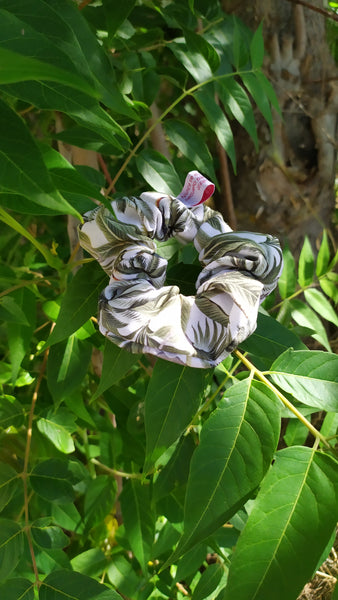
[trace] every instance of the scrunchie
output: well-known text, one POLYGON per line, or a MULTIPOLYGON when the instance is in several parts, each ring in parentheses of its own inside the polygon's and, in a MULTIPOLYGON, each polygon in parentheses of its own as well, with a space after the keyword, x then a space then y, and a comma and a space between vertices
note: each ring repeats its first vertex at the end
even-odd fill
POLYGON ((86 222, 79 228, 80 245, 95 258, 110 277, 109 285, 103 290, 99 302, 99 330, 117 345, 134 353, 150 353, 167 360, 193 367, 208 368, 215 366, 255 330, 259 304, 276 286, 282 267, 282 254, 278 240, 270 235, 233 231, 224 221, 221 214, 202 204, 213 192, 214 186, 197 172, 190 172, 182 191, 178 198, 154 192, 142 193, 140 197, 123 197, 112 201, 112 213, 102 205, 85 215, 86 222), (167 261, 156 253, 156 241, 164 241, 173 236, 184 245, 193 241, 203 268, 196 282, 196 296, 183 296, 176 285, 164 286, 166 275, 167 261))

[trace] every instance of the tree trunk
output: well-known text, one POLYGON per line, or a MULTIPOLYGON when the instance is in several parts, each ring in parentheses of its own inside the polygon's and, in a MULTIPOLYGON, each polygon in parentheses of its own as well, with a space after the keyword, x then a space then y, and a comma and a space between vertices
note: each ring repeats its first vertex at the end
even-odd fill
MULTIPOLYGON (((272 137, 265 122, 257 115, 259 131, 260 149, 258 155, 246 133, 237 124, 234 129, 238 162, 238 176, 232 175, 232 185, 239 229, 252 229, 272 232, 288 240, 293 250, 298 250, 306 233, 314 244, 318 239, 323 228, 330 225, 334 203, 335 162, 337 146, 336 138, 338 97, 337 71, 326 40, 326 18, 313 10, 286 0, 257 0, 252 3, 224 0, 223 7, 226 12, 236 14, 253 30, 263 21, 263 32, 268 55, 265 64, 265 70, 277 94, 283 116, 274 113, 274 132, 272 137)), ((320 0, 311 0, 312 5, 321 6, 320 0)))

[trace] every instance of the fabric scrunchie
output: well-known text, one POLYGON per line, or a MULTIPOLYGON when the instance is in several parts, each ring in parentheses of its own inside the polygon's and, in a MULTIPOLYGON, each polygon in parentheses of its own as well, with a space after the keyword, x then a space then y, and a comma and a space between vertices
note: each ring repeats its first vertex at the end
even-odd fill
POLYGON ((197 172, 190 172, 182 191, 178 198, 154 192, 142 193, 140 197, 124 197, 112 201, 112 213, 102 205, 85 215, 86 222, 79 228, 80 245, 95 258, 110 277, 109 285, 103 290, 99 302, 99 330, 117 345, 134 353, 150 353, 167 360, 193 367, 208 368, 215 366, 255 330, 259 304, 276 286, 282 267, 282 253, 278 240, 270 235, 232 231, 220 214, 202 203, 213 193, 214 186, 197 172), (176 285, 165 286, 167 260, 157 255, 155 241, 165 241, 173 236, 184 245, 193 241, 203 268, 196 282, 196 296, 183 296, 176 285))

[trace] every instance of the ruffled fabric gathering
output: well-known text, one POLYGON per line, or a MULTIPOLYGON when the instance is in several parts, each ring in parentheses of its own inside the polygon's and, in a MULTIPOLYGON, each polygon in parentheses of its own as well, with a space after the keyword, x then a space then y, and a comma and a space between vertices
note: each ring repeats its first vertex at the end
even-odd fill
POLYGON ((149 353, 164 359, 196 368, 209 368, 217 365, 256 329, 259 304, 276 286, 282 267, 282 252, 278 241, 274 236, 243 232, 233 232, 218 213, 202 203, 212 194, 214 186, 196 171, 188 174, 185 186, 177 198, 154 192, 143 193, 140 197, 125 197, 112 201, 112 212, 101 206, 86 214, 84 224, 79 228, 80 245, 95 258, 110 277, 109 283, 100 296, 98 321, 100 332, 120 347, 135 353, 149 353), (196 296, 183 296, 176 285, 165 286, 167 260, 156 254, 156 241, 163 242, 174 236, 182 244, 193 242, 203 268, 196 282, 196 296))

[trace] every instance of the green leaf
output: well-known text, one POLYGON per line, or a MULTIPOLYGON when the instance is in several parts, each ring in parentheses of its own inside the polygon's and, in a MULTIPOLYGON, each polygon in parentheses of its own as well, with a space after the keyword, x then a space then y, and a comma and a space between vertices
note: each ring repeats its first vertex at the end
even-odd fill
POLYGON ((77 472, 78 464, 73 461, 53 458, 42 461, 34 467, 30 476, 30 480, 33 490, 41 497, 51 502, 56 502, 62 504, 66 504, 72 502, 75 497, 75 492, 73 486, 77 484, 81 479, 81 473, 77 472))
POLYGON ((280 295, 282 299, 288 298, 290 296, 295 292, 297 283, 296 267, 294 258, 288 246, 286 246, 283 251, 283 258, 284 266, 280 277, 278 281, 278 286, 280 295))
POLYGON ((61 505, 54 503, 52 506, 52 514, 54 522, 61 527, 66 530, 73 531, 78 534, 83 533, 84 529, 82 518, 76 507, 75 507, 73 503, 65 503, 61 505))
POLYGON ((103 353, 103 360, 102 373, 99 384, 97 389, 92 397, 91 402, 95 400, 109 388, 123 378, 124 376, 135 363, 139 360, 140 356, 131 353, 117 346, 107 339, 105 342, 103 353))
POLYGON ((47 340, 47 344, 51 345, 61 341, 67 338, 76 331, 92 316, 97 314, 98 299, 101 291, 107 282, 107 276, 97 264, 95 261, 83 265, 73 278, 68 286, 61 303, 60 312, 53 331, 47 340))
POLYGON ((153 485, 153 497, 155 502, 161 498, 170 494, 173 490, 182 485, 185 485, 188 478, 190 461, 195 448, 195 444, 191 436, 184 436, 179 442, 175 451, 169 462, 162 468, 153 485))
POLYGON ((324 295, 317 289, 311 288, 304 291, 304 295, 307 302, 321 317, 331 322, 338 327, 338 318, 336 313, 330 303, 324 295))
POLYGON ((208 372, 202 369, 194 369, 167 361, 158 360, 153 370, 152 376, 149 382, 145 399, 146 458, 144 471, 148 472, 165 451, 175 442, 189 425, 199 406, 202 393, 207 382, 208 372))
POLYGON ((215 563, 208 566, 206 570, 202 574, 202 575, 197 584, 192 595, 192 600, 203 600, 204 598, 208 598, 212 593, 214 598, 216 598, 216 590, 225 574, 225 571, 223 565, 219 563, 215 563))
POLYGON ((59 570, 49 574, 42 582, 39 593, 39 600, 121 600, 121 596, 116 592, 99 583, 93 579, 83 574, 66 570, 59 570))
POLYGON ((217 69, 219 65, 219 58, 214 48, 201 36, 192 32, 187 31, 185 35, 187 39, 181 38, 177 38, 170 43, 169 48, 178 60, 186 69, 190 75, 194 78, 196 82, 200 83, 212 78, 213 71, 217 69))
POLYGON ((287 426, 286 431, 283 437, 284 441, 287 446, 301 445, 305 444, 305 442, 308 436, 309 432, 307 428, 302 422, 295 418, 289 420, 289 422, 287 426))
POLYGON ((32 341, 32 336, 35 328, 36 318, 36 298, 34 293, 25 287, 13 292, 12 295, 17 304, 21 309, 26 319, 27 324, 14 323, 7 323, 8 339, 11 363, 12 367, 12 383, 15 384, 23 358, 24 358, 29 348, 32 341))
POLYGON ((20 577, 16 577, 18 578, 9 579, 4 583, 0 587, 0 596, 7 600, 34 600, 34 583, 26 579, 20 577))
POLYGON ((203 173, 204 173, 214 181, 216 181, 216 176, 214 170, 212 157, 201 133, 189 124, 183 121, 176 119, 170 119, 163 122, 165 131, 171 142, 178 148, 181 153, 194 163, 196 169, 203 173))
POLYGON ((117 485, 115 479, 107 475, 98 475, 95 479, 90 481, 85 494, 84 507, 84 518, 87 529, 89 529, 98 523, 102 523, 107 515, 112 511, 116 497, 117 491, 117 485))
POLYGON ((323 230, 323 234, 320 248, 317 256, 316 267, 316 273, 317 277, 319 277, 327 272, 329 266, 330 260, 330 249, 329 242, 326 230, 323 230))
POLYGON ((155 520, 156 516, 150 504, 150 489, 148 485, 144 485, 138 480, 132 479, 123 485, 123 490, 120 496, 121 507, 122 509, 123 521, 130 546, 136 558, 141 566, 143 573, 147 573, 147 564, 151 555, 151 551, 154 539, 155 527, 155 520))
MULTIPOLYGON (((77 77, 82 76, 99 94, 102 101, 116 111, 130 117, 135 115, 133 109, 119 91, 110 62, 86 20, 73 3, 66 0, 55 0, 52 4, 43 0, 35 0, 34 5, 35 11, 31 10, 31 0, 14 1, 2 0, 1 5, 6 10, 2 10, 3 32, 3 45, 12 50, 19 51, 24 55, 50 62, 54 66, 65 68, 77 77), (22 28, 25 32, 25 36, 21 35, 22 28)), ((45 91, 53 90, 52 86, 45 91)), ((55 91, 60 88, 54 87, 55 91)))
POLYGON ((295 299, 288 301, 290 302, 289 306, 290 306, 292 318, 295 322, 301 326, 306 327, 312 329, 317 332, 311 336, 315 339, 330 352, 331 350, 330 344, 327 335, 325 328, 320 319, 314 311, 307 305, 303 302, 297 299, 295 299))
POLYGON ((254 142, 256 150, 258 149, 258 142, 256 126, 253 110, 249 99, 243 87, 232 77, 218 81, 217 86, 216 86, 221 100, 226 111, 236 119, 244 128, 254 142))
POLYGON ((31 525, 31 533, 33 541, 40 547, 48 549, 57 548, 63 549, 68 545, 70 541, 68 537, 61 528, 52 524, 52 520, 48 517, 44 518, 41 518, 35 521, 31 525))
POLYGON ((29 323, 25 314, 20 305, 19 305, 14 297, 10 295, 5 295, 0 300, 0 319, 6 322, 15 323, 21 325, 27 325, 28 327, 29 323))
POLYGON ((72 414, 65 408, 61 407, 56 412, 52 409, 48 411, 48 413, 45 418, 40 418, 37 422, 37 426, 40 432, 47 437, 56 448, 65 454, 73 452, 75 448, 72 436, 77 427, 72 414))
POLYGON ((304 288, 312 283, 314 275, 314 257, 312 249, 311 244, 307 236, 305 236, 304 243, 300 255, 299 259, 298 272, 298 280, 300 287, 304 288))
POLYGON ((306 405, 328 411, 334 412, 338 412, 338 356, 327 352, 304 350, 296 351, 289 349, 282 354, 271 366, 270 375, 274 383, 280 387, 286 392, 292 394, 297 400, 306 405))
POLYGON ((71 561, 71 565, 73 570, 80 573, 93 577, 97 577, 103 573, 106 569, 107 565, 107 558, 101 549, 97 548, 91 548, 83 552, 74 557, 71 561))
POLYGON ((113 561, 109 565, 107 569, 107 573, 109 580, 113 585, 117 589, 126 597, 131 598, 135 594, 135 590, 138 589, 140 581, 130 562, 122 555, 115 555, 113 561))
POLYGON ((250 45, 250 53, 251 61, 253 69, 259 69, 262 67, 264 56, 265 51, 264 50, 264 41, 262 29, 263 29, 263 23, 260 23, 252 38, 250 45))
POLYGON ((177 548, 170 560, 174 560, 194 545, 208 537, 229 519, 250 496, 261 481, 270 465, 278 441, 280 428, 280 418, 277 398, 266 385, 249 378, 230 387, 216 409, 203 425, 200 436, 200 442, 192 458, 187 488, 184 512, 184 532, 177 548))
POLYGON ((137 167, 140 173, 153 190, 167 194, 177 196, 183 187, 177 174, 172 164, 160 153, 154 150, 149 150, 145 149, 137 156, 136 161, 137 167))
POLYGON ((71 214, 81 219, 79 214, 61 195, 55 188, 42 159, 41 154, 35 141, 22 120, 7 104, 0 100, 0 129, 7 135, 2 135, 0 141, 0 172, 1 190, 8 192, 17 193, 24 196, 39 205, 47 205, 59 214, 71 214))
POLYGON ((19 485, 19 478, 18 474, 11 466, 4 463, 0 463, 0 513, 4 508, 10 501, 15 494, 18 489, 19 485))
POLYGON ((132 10, 137 0, 126 0, 122 3, 118 3, 114 0, 104 0, 102 2, 107 25, 107 29, 109 36, 113 36, 122 24, 125 21, 132 10))
POLYGON ((246 340, 240 344, 241 351, 247 351, 253 359, 256 366, 263 369, 269 369, 272 363, 282 352, 291 347, 295 349, 306 349, 306 347, 296 335, 277 321, 272 317, 259 312, 258 314, 257 327, 254 333, 246 340))
MULTIPOLYGON (((71 335, 68 339, 53 345, 50 349, 47 366, 47 381, 50 392, 52 394, 54 401, 59 401, 69 394, 80 385, 86 374, 92 351, 92 344, 85 340, 78 339, 75 335, 71 335)), ((62 445, 64 449, 68 448, 67 452, 72 451, 69 446, 70 442, 69 437, 67 442, 65 437, 57 439, 57 432, 54 427, 53 443, 60 449, 62 445)), ((47 434, 47 428, 50 435, 52 425, 45 423, 42 427, 44 433, 47 434)))
POLYGON ((332 299, 335 304, 337 304, 338 302, 338 289, 336 284, 327 276, 328 277, 321 277, 321 278, 319 282, 322 289, 327 296, 332 299))
POLYGON ((19 524, 8 519, 1 519, 0 520, 0 581, 6 579, 16 567, 23 553, 23 532, 19 524))
POLYGON ((11 426, 18 429, 22 425, 24 421, 24 412, 23 408, 19 402, 12 396, 6 395, 2 395, 0 398, 0 429, 6 429, 11 426))
POLYGON ((245 86, 251 95, 258 108, 267 122, 269 126, 271 131, 273 130, 273 122, 270 104, 269 100, 261 83, 261 81, 255 74, 251 73, 240 73, 240 76, 245 86))
MULTIPOLYGON (((86 198, 95 199, 102 202, 103 198, 100 192, 100 185, 94 185, 86 178, 59 153, 51 147, 40 143, 39 147, 41 151, 44 162, 49 171, 50 175, 55 186, 60 191, 69 195, 81 195, 86 198)), ((92 202, 90 208, 94 208, 93 201, 92 202)))
POLYGON ((57 82, 79 90, 93 97, 98 97, 98 92, 84 79, 75 73, 71 73, 52 65, 34 58, 22 55, 2 47, 0 47, 0 84, 5 84, 33 80, 41 80, 57 82))
POLYGON ((337 467, 334 461, 329 457, 306 447, 291 447, 277 453, 275 462, 263 482, 245 528, 240 537, 230 566, 228 583, 223 600, 245 600, 249 599, 262 600, 293 600, 300 594, 302 588, 312 575, 318 560, 330 537, 337 520, 337 467))
POLYGON ((205 115, 209 126, 215 133, 220 143, 227 153, 231 161, 235 174, 236 172, 236 157, 233 134, 229 122, 221 108, 216 104, 214 86, 207 85, 197 91, 194 96, 198 104, 205 115))

